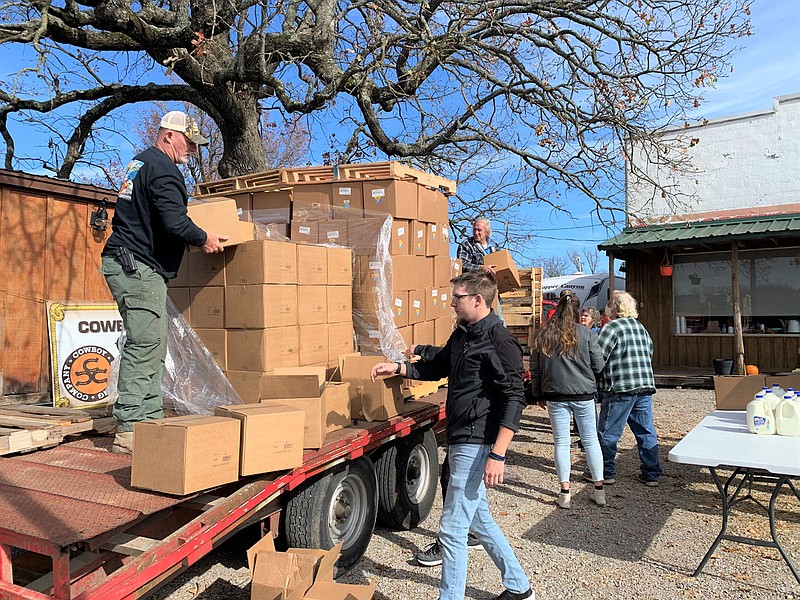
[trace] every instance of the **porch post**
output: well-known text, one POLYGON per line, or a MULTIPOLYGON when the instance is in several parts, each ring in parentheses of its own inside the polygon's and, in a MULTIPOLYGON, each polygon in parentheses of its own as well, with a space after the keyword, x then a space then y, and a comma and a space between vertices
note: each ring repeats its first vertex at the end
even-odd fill
POLYGON ((731 244, 731 267, 732 271, 731 288, 731 293, 733 312, 734 338, 734 362, 733 373, 739 375, 745 375, 745 363, 741 311, 739 281, 739 271, 738 242, 734 241, 731 244))
POLYGON ((614 260, 614 255, 612 250, 607 252, 609 263, 608 271, 609 273, 609 294, 613 293, 615 290, 614 260))

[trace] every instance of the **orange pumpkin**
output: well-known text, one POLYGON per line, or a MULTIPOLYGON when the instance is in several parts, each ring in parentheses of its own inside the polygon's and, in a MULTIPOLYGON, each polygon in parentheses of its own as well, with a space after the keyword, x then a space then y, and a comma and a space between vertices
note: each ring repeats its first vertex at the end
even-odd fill
POLYGON ((757 375, 759 374, 759 370, 757 366, 755 365, 746 365, 745 369, 746 375, 757 375))

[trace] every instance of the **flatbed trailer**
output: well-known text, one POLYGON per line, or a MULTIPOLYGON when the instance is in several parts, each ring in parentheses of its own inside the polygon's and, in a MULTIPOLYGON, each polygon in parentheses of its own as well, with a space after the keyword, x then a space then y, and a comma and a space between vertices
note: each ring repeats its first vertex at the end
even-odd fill
POLYGON ((86 438, 30 454, 0 458, 0 600, 102 600, 143 598, 209 553, 237 531, 260 522, 268 524, 273 535, 280 527, 292 547, 331 547, 340 540, 344 543, 338 570, 347 570, 363 555, 373 531, 376 514, 391 527, 411 529, 429 514, 438 481, 438 462, 434 430, 444 426, 444 389, 417 401, 407 403, 404 415, 380 422, 355 422, 353 426, 329 434, 322 449, 305 451, 302 466, 279 476, 252 477, 197 495, 177 497, 130 488, 130 456, 109 453, 111 437, 86 438))

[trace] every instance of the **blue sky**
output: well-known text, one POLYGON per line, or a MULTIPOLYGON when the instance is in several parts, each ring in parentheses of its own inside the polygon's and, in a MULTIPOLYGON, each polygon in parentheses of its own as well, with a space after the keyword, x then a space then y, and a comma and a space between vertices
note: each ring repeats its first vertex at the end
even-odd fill
MULTIPOLYGON (((740 41, 740 50, 732 57, 733 72, 727 77, 720 80, 703 95, 706 101, 695 115, 697 119, 722 117, 772 108, 774 97, 791 94, 800 93, 800 0, 761 0, 753 3, 751 10, 751 20, 753 35, 740 41)), ((585 201, 575 197, 572 201, 576 218, 570 219, 562 214, 544 210, 535 216, 543 229, 548 226, 553 230, 540 232, 549 237, 563 236, 564 240, 539 239, 536 252, 537 256, 562 255, 571 249, 579 250, 586 246, 594 245, 611 237, 619 230, 609 231, 598 225, 588 213, 589 208, 585 201)), ((603 254, 600 264, 607 269, 607 259, 603 254)))

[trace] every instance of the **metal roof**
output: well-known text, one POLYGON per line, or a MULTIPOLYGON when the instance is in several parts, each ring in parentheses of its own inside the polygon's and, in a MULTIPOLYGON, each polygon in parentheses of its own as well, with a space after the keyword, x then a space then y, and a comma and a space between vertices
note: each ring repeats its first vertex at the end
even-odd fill
POLYGON ((643 248, 670 247, 686 242, 697 243, 719 243, 737 240, 758 239, 769 239, 777 237, 800 237, 800 214, 784 214, 734 219, 699 221, 625 228, 620 234, 598 245, 599 250, 623 250, 643 248))

